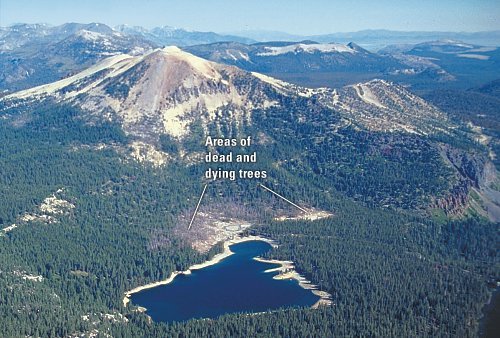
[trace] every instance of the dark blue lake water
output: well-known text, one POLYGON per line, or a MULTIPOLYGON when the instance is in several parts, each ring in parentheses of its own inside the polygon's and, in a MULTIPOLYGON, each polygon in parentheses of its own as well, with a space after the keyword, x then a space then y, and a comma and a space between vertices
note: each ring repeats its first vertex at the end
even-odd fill
POLYGON ((133 304, 147 308, 146 312, 155 321, 167 322, 188 320, 194 318, 213 318, 226 313, 243 312, 259 312, 276 309, 283 307, 311 306, 320 298, 308 290, 301 288, 295 280, 276 280, 272 278, 278 272, 264 273, 265 270, 277 267, 278 265, 255 261, 253 258, 263 254, 272 247, 267 243, 262 241, 249 241, 230 246, 234 254, 214 265, 195 271, 190 275, 178 275, 172 283, 145 290, 130 296, 133 304))

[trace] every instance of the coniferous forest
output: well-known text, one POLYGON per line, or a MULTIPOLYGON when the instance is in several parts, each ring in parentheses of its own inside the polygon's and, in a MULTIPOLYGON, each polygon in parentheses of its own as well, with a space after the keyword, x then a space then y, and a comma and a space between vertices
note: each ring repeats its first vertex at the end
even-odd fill
MULTIPOLYGON (((172 272, 206 260, 223 249, 219 246, 202 255, 173 233, 180 212, 190 211, 203 185, 203 165, 197 164, 186 166, 176 160, 161 168, 142 164, 122 155, 130 140, 115 123, 93 124, 82 121, 77 108, 47 102, 30 111, 9 109, 8 113, 18 117, 16 126, 8 119, 0 120, 0 227, 18 226, 0 236, 0 331, 3 337, 48 337, 73 336, 94 331, 116 337, 187 337, 204 336, 227 337, 347 337, 373 336, 424 337, 468 337, 477 335, 483 306, 487 302, 499 273, 498 248, 498 226, 473 212, 457 218, 428 214, 422 207, 430 202, 427 196, 440 196, 454 179, 449 168, 442 164, 432 139, 347 129, 335 137, 307 144, 321 129, 305 130, 283 124, 282 111, 271 112, 262 127, 283 135, 279 144, 256 147, 260 157, 259 166, 268 168, 272 179, 266 182, 287 196, 300 196, 296 202, 331 211, 334 217, 313 221, 275 221, 269 215, 246 232, 273 239, 280 245, 268 253, 267 257, 294 261, 299 272, 332 296, 333 305, 316 309, 287 309, 254 315, 230 314, 215 319, 166 324, 153 322, 134 306, 122 307, 123 292, 137 286, 167 278, 172 272), (67 212, 59 214, 54 222, 26 221, 20 216, 35 214, 45 198, 54 194, 75 206, 67 212), (393 145, 391 153, 380 151, 378 145, 393 145), (273 164, 277 159, 283 161, 279 167, 273 164)), ((268 196, 250 180, 222 184, 214 183, 205 203, 216 203, 219 198, 240 199, 243 194, 252 208, 264 208, 268 196)), ((195 150, 203 147, 203 139, 196 134, 182 146, 195 150)), ((179 149, 174 140, 165 137, 160 140, 160 146, 174 153, 179 149)), ((478 144, 459 144, 463 148, 478 149, 478 144)))

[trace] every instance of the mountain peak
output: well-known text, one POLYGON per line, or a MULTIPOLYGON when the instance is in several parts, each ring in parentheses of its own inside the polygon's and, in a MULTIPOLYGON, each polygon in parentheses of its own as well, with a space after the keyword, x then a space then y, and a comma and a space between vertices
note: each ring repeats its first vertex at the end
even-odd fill
POLYGON ((114 30, 110 27, 104 24, 100 23, 93 22, 85 25, 84 26, 86 30, 90 30, 95 32, 106 33, 112 33, 114 30))
POLYGON ((109 58, 86 70, 75 75, 59 81, 20 92, 4 97, 7 100, 37 100, 44 97, 51 97, 60 102, 65 102, 77 105, 94 117, 104 114, 106 119, 117 119, 127 133, 140 138, 151 140, 161 134, 167 134, 180 138, 188 134, 192 121, 201 120, 205 125, 210 121, 216 121, 225 114, 230 114, 239 126, 249 122, 252 109, 270 105, 270 100, 263 94, 250 95, 249 91, 260 80, 234 67, 215 63, 195 56, 174 46, 170 46, 139 56, 133 56, 122 54, 109 58))
MULTIPOLYGON (((179 47, 175 46, 167 46, 163 48, 160 50, 167 54, 176 54, 181 53, 183 52, 179 47)), ((184 53, 189 54, 185 52, 184 52, 184 53)))
POLYGON ((84 29, 82 29, 75 33, 75 37, 79 37, 85 40, 94 41, 107 38, 106 37, 106 35, 102 33, 88 30, 84 29))
POLYGON ((353 42, 349 42, 346 46, 352 49, 353 50, 360 52, 366 52, 368 51, 357 44, 353 42))
POLYGON ((219 80, 221 77, 217 69, 222 67, 210 61, 206 60, 184 51, 175 46, 168 46, 154 51, 145 57, 145 61, 154 63, 158 66, 163 67, 163 71, 174 74, 174 72, 177 79, 189 76, 203 77, 215 80, 219 80), (163 62, 167 63, 163 66, 159 66, 163 62))

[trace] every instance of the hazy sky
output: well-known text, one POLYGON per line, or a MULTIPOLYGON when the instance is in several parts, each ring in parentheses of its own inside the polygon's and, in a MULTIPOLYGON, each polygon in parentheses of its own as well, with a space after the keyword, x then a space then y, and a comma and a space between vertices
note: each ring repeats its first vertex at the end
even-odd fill
POLYGON ((112 26, 123 23, 148 27, 167 25, 194 30, 224 32, 246 30, 273 30, 305 35, 338 32, 354 31, 366 29, 466 31, 500 30, 500 0, 346 0, 342 1, 330 0, 181 0, 174 1, 166 0, 81 0, 77 1, 65 0, 0 0, 0 26, 5 26, 15 23, 39 23, 60 24, 66 22, 100 22, 112 26))

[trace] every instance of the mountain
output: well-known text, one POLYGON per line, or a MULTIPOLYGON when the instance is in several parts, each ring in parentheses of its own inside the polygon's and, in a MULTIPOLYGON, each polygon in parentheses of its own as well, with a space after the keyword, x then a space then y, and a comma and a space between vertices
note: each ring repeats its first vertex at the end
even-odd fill
POLYGON ((399 61, 389 56, 383 56, 370 52, 351 42, 345 45, 336 43, 319 43, 312 41, 303 41, 298 43, 292 42, 274 42, 253 44, 249 45, 231 42, 185 47, 186 51, 213 61, 237 66, 246 70, 260 72, 291 82, 306 86, 323 86, 336 87, 382 76, 385 73, 404 67, 399 61))
POLYGON ((500 31, 470 32, 449 32, 405 31, 377 30, 365 30, 357 32, 328 34, 310 37, 319 41, 355 41, 366 46, 369 46, 373 49, 393 44, 415 44, 423 41, 442 40, 450 39, 466 41, 473 44, 484 44, 490 46, 500 46, 500 31))
POLYGON ((238 114, 231 117, 241 123, 248 120, 250 109, 257 109, 272 104, 270 99, 265 96, 262 89, 258 90, 259 86, 257 78, 236 68, 212 63, 182 51, 176 47, 168 47, 135 57, 121 54, 106 60, 80 73, 54 83, 22 91, 6 97, 6 99, 36 99, 49 95, 54 96, 62 101, 74 102, 84 109, 92 112, 109 111, 115 114, 114 119, 120 121, 125 131, 130 134, 146 139, 164 133, 177 137, 181 137, 188 133, 193 117, 201 116, 209 121, 214 120, 220 111, 234 110, 238 114), (248 87, 234 85, 243 81, 248 82, 248 87))
POLYGON ((13 91, 37 85, 54 81, 71 74, 80 71, 109 56, 122 53, 141 54, 155 47, 154 43, 139 37, 125 35, 105 25, 97 23, 85 24, 70 23, 59 26, 51 27, 40 25, 33 27, 27 25, 15 26, 5 29, 1 47, 3 51, 0 55, 0 89, 4 90, 13 91), (15 48, 10 48, 12 41, 19 41, 15 48), (17 40, 18 35, 26 36, 26 40, 17 40))
POLYGON ((108 35, 113 33, 112 29, 104 24, 96 23, 83 24, 81 23, 66 23, 58 26, 53 26, 46 24, 19 24, 6 27, 0 27, 0 51, 4 52, 13 51, 21 47, 25 46, 29 48, 32 45, 47 44, 60 41, 82 30, 108 35))
MULTIPOLYGON (((57 80, 82 70, 107 56, 119 53, 139 54, 158 46, 175 45, 183 47, 186 51, 210 60, 237 66, 243 69, 262 73, 303 86, 314 87, 339 87, 378 78, 410 85, 415 90, 432 89, 435 85, 457 88, 471 84, 477 86, 483 78, 488 82, 497 78, 497 48, 462 43, 462 47, 451 54, 453 46, 461 43, 453 40, 388 46, 377 53, 362 48, 366 39, 390 36, 402 37, 410 36, 418 41, 435 35, 415 32, 368 31, 312 37, 301 42, 276 42, 254 43, 252 39, 231 35, 222 35, 210 32, 195 32, 166 26, 150 29, 134 26, 120 25, 113 29, 100 23, 81 24, 77 23, 69 23, 58 26, 21 24, 0 28, 0 91, 14 91, 57 80), (462 49, 466 44, 470 48, 462 49)), ((298 40, 296 35, 276 35, 281 39, 298 40)), ((456 36, 444 33, 438 37, 456 36)))
POLYGON ((106 25, 98 23, 83 24, 77 23, 67 23, 59 26, 51 26, 43 24, 22 24, 0 28, 0 90, 14 91, 54 81, 80 71, 111 55, 126 53, 133 55, 141 54, 156 47, 163 45, 174 45, 183 46, 193 44, 210 43, 218 41, 238 41, 249 43, 254 40, 232 36, 220 35, 210 32, 198 32, 172 28, 167 26, 147 30, 140 27, 119 26, 114 29, 106 25))
POLYGON ((235 65, 247 70, 268 73, 275 73, 282 72, 295 73, 341 71, 380 71, 395 65, 388 60, 368 51, 353 43, 345 45, 334 43, 321 44, 313 41, 303 41, 299 43, 287 42, 275 42, 248 45, 230 42, 188 47, 183 48, 189 52, 210 60, 235 65))
POLYGON ((495 96, 496 98, 500 97, 500 79, 496 79, 498 80, 495 80, 480 86, 478 88, 474 88, 473 90, 481 93, 487 95, 495 96))
POLYGON ((500 31, 468 32, 450 32, 428 31, 402 31, 380 30, 365 30, 353 32, 341 32, 328 34, 310 35, 296 35, 283 32, 265 31, 240 31, 233 33, 240 36, 245 36, 261 42, 280 40, 288 41, 311 40, 317 41, 323 43, 328 43, 332 41, 336 41, 342 43, 347 43, 350 41, 355 41, 365 48, 374 51, 389 45, 400 44, 415 44, 424 41, 441 40, 448 39, 464 41, 468 43, 491 46, 500 46, 500 31))
POLYGON ((45 52, 52 53, 51 58, 63 57, 73 59, 78 63, 85 64, 94 63, 104 57, 117 54, 126 53, 133 55, 142 54, 156 45, 136 37, 130 37, 110 29, 106 31, 103 30, 99 31, 93 30, 81 29, 71 35, 49 46, 45 52))
POLYGON ((8 27, 0 27, 0 50, 1 52, 12 50, 20 47, 27 43, 42 39, 47 36, 51 34, 51 26, 44 24, 19 24, 8 27))
POLYGON ((444 54, 455 54, 461 57, 481 59, 488 59, 488 53, 494 51, 498 48, 494 47, 481 46, 474 44, 470 44, 459 40, 445 39, 441 40, 438 40, 423 42, 416 44, 390 45, 380 50, 380 52, 384 52, 388 51, 393 52, 407 52, 414 55, 435 53, 444 54))
MULTIPOLYGON (((300 87, 254 72, 247 72, 235 67, 209 61, 185 52, 176 47, 166 47, 143 55, 133 56, 121 54, 110 58, 82 72, 56 82, 22 91, 6 96, 4 100, 38 100, 49 96, 54 97, 60 102, 73 102, 89 112, 107 111, 116 114, 113 118, 121 122, 124 129, 128 134, 148 139, 155 134, 166 133, 175 137, 182 137, 189 132, 189 125, 201 115, 203 126, 211 123, 218 116, 233 110, 232 119, 240 125, 251 120, 251 111, 267 108, 276 104, 274 95, 289 95, 293 98, 308 97, 318 97, 324 106, 334 109, 352 122, 373 130, 406 132, 426 134, 449 128, 446 116, 400 86, 379 80, 348 86, 339 90, 322 89, 314 90, 300 87)), ((316 54, 320 51, 336 55, 364 53, 365 51, 354 46, 305 44, 301 45, 286 45, 279 47, 258 46, 264 52, 251 54, 271 59, 282 54, 316 54)), ((249 64, 257 64, 257 58, 241 58, 249 64)), ((229 50, 224 56, 226 60, 231 55, 229 50)))
MULTIPOLYGON (((0 329, 4 336, 92 336, 101 335, 141 337, 209 336, 238 337, 264 333, 292 336, 400 335, 471 336, 476 335, 483 308, 497 280, 497 225, 486 218, 497 218, 498 193, 494 188, 497 173, 488 156, 486 146, 475 141, 475 131, 401 86, 382 79, 356 83, 338 89, 301 87, 263 74, 204 59, 175 47, 167 47, 136 55, 116 54, 64 79, 0 97, 0 258, 3 267, 0 276, 0 329), (331 296, 333 304, 315 309, 293 308, 251 315, 235 313, 208 320, 196 319, 171 325, 152 321, 136 304, 123 302, 124 293, 139 286, 164 280, 174 273, 211 259, 223 250, 221 241, 239 235, 260 235, 279 243, 267 253, 271 259, 292 260, 297 270, 331 296), (218 179, 206 177, 207 167, 221 173, 228 170, 266 171, 266 178, 218 179), (256 163, 206 163, 206 154, 229 155, 229 151, 257 156, 256 163), (253 140, 251 147, 207 146, 206 137, 253 140), (303 214, 258 185, 266 185, 306 209, 303 214), (203 190, 205 194, 192 228, 187 228, 203 190), (305 219, 313 213, 330 217, 305 219)), ((285 44, 274 48, 293 48, 285 54, 317 53, 317 46, 292 46, 285 44)), ((325 46, 342 55, 361 53, 355 46, 325 46)))
POLYGON ((433 90, 437 87, 456 88, 465 88, 495 79, 500 76, 498 64, 498 49, 494 47, 477 46, 449 40, 422 43, 415 45, 391 45, 375 53, 367 50, 352 42, 345 45, 337 43, 320 43, 308 40, 300 42, 270 42, 247 45, 233 42, 226 42, 204 45, 184 47, 186 51, 213 61, 237 66, 243 69, 263 73, 296 84, 309 87, 339 87, 378 78, 411 86, 413 90, 433 90))
MULTIPOLYGON (((331 142, 329 134, 335 139, 338 132, 344 133, 350 130, 363 130, 367 132, 396 134, 405 139, 418 138, 442 138, 454 140, 466 137, 445 114, 401 86, 381 80, 375 80, 348 86, 338 90, 325 88, 311 89, 290 84, 259 73, 244 71, 238 68, 209 61, 183 51, 176 47, 168 47, 137 56, 120 54, 105 60, 82 72, 53 83, 36 87, 5 96, 2 101, 7 106, 27 106, 39 101, 54 100, 59 104, 68 104, 82 109, 81 118, 88 123, 97 124, 108 121, 118 124, 128 137, 144 146, 145 151, 150 153, 152 163, 159 155, 161 165, 168 156, 180 157, 184 160, 193 161, 189 150, 195 139, 208 135, 211 130, 219 136, 240 135, 250 131, 260 134, 263 139, 283 139, 282 133, 299 134, 298 139, 310 140, 318 138, 325 140, 310 146, 319 150, 331 142), (175 152, 161 156, 162 142, 166 138, 176 143, 175 152)), ((323 48, 335 49, 334 53, 361 53, 350 46, 329 45, 323 48)), ((407 199, 394 205, 400 207, 425 205, 424 199, 416 199, 408 205, 407 199)), ((296 48, 296 45, 286 45, 269 50, 264 48, 267 52, 279 55, 283 48, 296 48)), ((353 144, 360 142, 361 133, 354 132, 353 144)), ((442 193, 449 188, 446 184, 439 186, 442 193)), ((435 152, 437 162, 440 155, 435 152)), ((407 144, 408 140, 400 142, 407 144)), ((439 168, 445 168, 444 163, 439 168)))
POLYGON ((251 43, 255 41, 248 38, 232 35, 223 35, 212 32, 203 32, 191 31, 167 26, 157 27, 149 30, 138 26, 118 25, 115 29, 125 34, 140 36, 153 42, 161 46, 175 45, 176 46, 185 46, 201 44, 205 44, 223 41, 231 41, 243 43, 251 43))
MULTIPOLYGON (((483 84, 487 82, 492 81, 500 77, 500 48, 476 45, 454 40, 438 40, 409 45, 389 46, 381 50, 380 53, 386 55, 390 55, 416 70, 423 69, 430 71, 434 74, 434 78, 448 87, 454 88, 465 89, 483 84)), ((425 78, 415 78, 414 84, 422 88, 426 88, 425 78)))
POLYGON ((463 121, 471 125, 477 133, 477 140, 491 149, 490 157, 498 168, 499 164, 496 154, 500 150, 498 140, 498 131, 500 124, 498 117, 499 104, 498 95, 498 80, 500 76, 500 49, 496 47, 490 47, 477 45, 454 40, 439 40, 413 44, 388 46, 378 52, 383 55, 389 55, 407 66, 406 70, 396 70, 387 75, 387 79, 407 84, 423 98, 445 112, 453 119, 463 121))
POLYGON ((370 130, 390 132, 402 132, 415 133, 423 135, 435 134, 440 132, 449 133, 451 128, 456 128, 444 113, 421 98, 411 93, 402 86, 382 80, 370 80, 372 81, 347 86, 323 97, 325 104, 341 112, 354 123, 359 124, 370 130))
POLYGON ((455 89, 438 88, 434 90, 423 92, 423 97, 453 118, 461 120, 471 125, 477 134, 477 140, 490 148, 490 157, 497 167, 500 168, 500 160, 497 155, 500 151, 500 115, 498 114, 500 103, 499 95, 500 91, 500 80, 495 80, 485 84, 463 90, 455 89))

